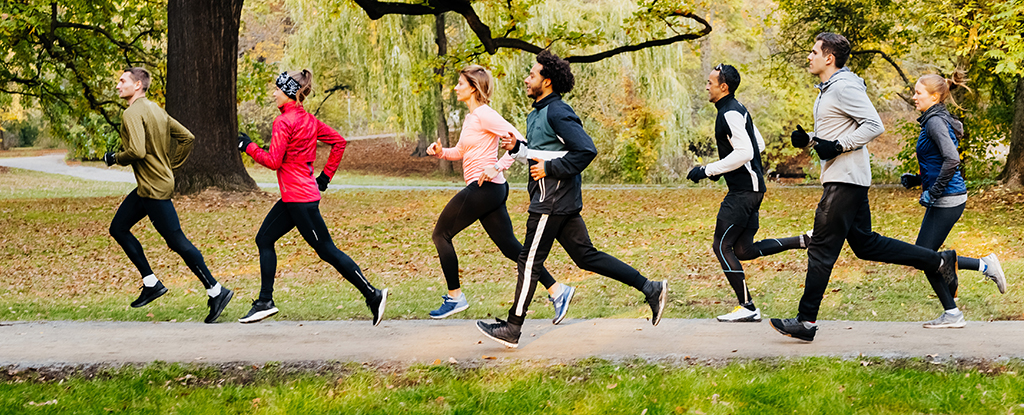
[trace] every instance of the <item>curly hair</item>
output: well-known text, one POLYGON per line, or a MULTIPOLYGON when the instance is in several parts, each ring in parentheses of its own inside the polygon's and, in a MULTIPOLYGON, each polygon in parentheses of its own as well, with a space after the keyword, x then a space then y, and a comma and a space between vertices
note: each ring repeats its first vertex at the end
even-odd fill
POLYGON ((569 92, 573 89, 575 81, 568 62, 547 50, 542 50, 536 57, 537 62, 543 67, 540 72, 540 75, 547 79, 551 80, 551 83, 553 91, 560 94, 569 92))

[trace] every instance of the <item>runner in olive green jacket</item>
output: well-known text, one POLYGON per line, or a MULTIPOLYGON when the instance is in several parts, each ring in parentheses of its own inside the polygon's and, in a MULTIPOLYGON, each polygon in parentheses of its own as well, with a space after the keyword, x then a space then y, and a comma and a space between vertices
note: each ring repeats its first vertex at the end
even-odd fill
POLYGON ((214 323, 233 296, 233 292, 218 283, 208 269, 200 252, 181 231, 179 220, 171 199, 174 188, 173 169, 180 167, 191 152, 194 136, 160 107, 145 97, 150 83, 150 74, 144 68, 128 68, 120 76, 117 87, 120 97, 128 101, 129 107, 124 111, 120 132, 122 151, 105 153, 104 160, 108 166, 115 164, 132 166, 138 185, 125 199, 119 207, 111 223, 110 232, 138 269, 143 279, 143 286, 139 298, 131 303, 132 307, 142 307, 167 292, 167 288, 155 276, 138 241, 131 232, 131 227, 147 216, 171 249, 178 253, 203 284, 209 296, 208 305, 210 311, 204 322, 214 323), (178 144, 172 147, 172 140, 178 144))

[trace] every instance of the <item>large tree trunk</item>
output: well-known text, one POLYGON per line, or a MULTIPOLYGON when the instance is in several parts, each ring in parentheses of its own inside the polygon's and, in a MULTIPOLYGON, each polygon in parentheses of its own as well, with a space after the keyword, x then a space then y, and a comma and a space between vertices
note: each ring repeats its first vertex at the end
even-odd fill
MULTIPOLYGON (((444 76, 445 68, 443 63, 434 71, 438 76, 438 81, 435 104, 436 111, 437 131, 438 138, 444 147, 450 147, 448 128, 443 99, 444 87, 444 76)), ((436 43, 438 47, 438 56, 442 58, 441 61, 444 62, 443 58, 447 53, 447 39, 445 29, 445 20, 444 13, 435 14, 436 43)), ((439 169, 443 174, 448 175, 453 172, 452 162, 444 159, 439 159, 439 169)))
POLYGON ((1014 115, 1011 127, 1010 146, 1005 167, 999 178, 1007 186, 1013 189, 1019 189, 1024 186, 1024 76, 1017 81, 1014 108, 1014 115))
POLYGON ((196 138, 191 154, 183 166, 175 172, 175 192, 181 194, 195 193, 212 186, 227 191, 255 191, 259 188, 246 171, 237 148, 237 121, 236 88, 238 33, 243 0, 202 1, 198 0, 168 0, 168 62, 166 104, 167 112, 192 132, 196 138))

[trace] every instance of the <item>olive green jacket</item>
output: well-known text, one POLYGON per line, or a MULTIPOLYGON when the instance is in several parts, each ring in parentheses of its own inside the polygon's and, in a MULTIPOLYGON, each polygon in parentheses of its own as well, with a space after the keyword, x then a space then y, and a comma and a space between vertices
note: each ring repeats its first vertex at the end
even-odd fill
POLYGON ((192 133, 171 117, 160 106, 144 97, 139 97, 124 111, 120 131, 121 142, 123 150, 114 155, 115 162, 120 165, 131 165, 137 180, 139 197, 163 200, 171 199, 174 187, 174 178, 173 171, 182 165, 190 153, 193 145, 194 137, 192 133))

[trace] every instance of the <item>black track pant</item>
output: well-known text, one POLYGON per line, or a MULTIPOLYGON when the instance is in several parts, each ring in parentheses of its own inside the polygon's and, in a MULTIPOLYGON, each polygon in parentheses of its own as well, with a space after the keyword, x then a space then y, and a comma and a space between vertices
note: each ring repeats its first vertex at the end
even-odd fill
MULTIPOLYGON (((948 235, 965 210, 965 203, 955 207, 945 208, 927 208, 922 223, 915 245, 935 250, 939 250, 948 235)), ((945 310, 956 308, 954 297, 958 284, 947 285, 943 277, 936 272, 925 273, 945 310)), ((979 270, 980 263, 978 259, 960 256, 958 260, 958 269, 979 270)))
MULTIPOLYGON (((478 220, 488 235, 505 257, 516 262, 523 247, 515 236, 506 205, 509 190, 508 183, 496 184, 488 181, 481 186, 473 182, 460 191, 450 200, 441 213, 434 228, 432 237, 449 290, 455 290, 461 288, 460 281, 458 258, 452 242, 453 237, 478 220)), ((546 269, 541 268, 539 281, 548 289, 556 282, 546 269)))
POLYGON ((508 316, 508 323, 519 325, 524 323, 528 308, 534 294, 539 276, 553 243, 557 239, 560 244, 576 265, 583 269, 614 279, 641 291, 647 280, 638 271, 612 256, 598 250, 592 244, 585 224, 579 213, 568 215, 553 215, 530 213, 527 223, 527 231, 523 249, 518 257, 518 279, 514 301, 508 316))
POLYGON ((299 203, 284 202, 279 200, 272 208, 263 222, 255 240, 260 254, 261 281, 260 300, 272 300, 277 261, 275 247, 276 241, 296 227, 304 239, 316 252, 320 258, 334 267, 342 276, 356 287, 365 298, 372 298, 376 289, 366 280, 357 264, 348 256, 335 246, 319 211, 319 202, 299 203))
POLYGON ((123 249, 143 277, 153 274, 140 242, 131 232, 131 228, 147 216, 157 231, 165 240, 169 248, 176 252, 207 289, 212 288, 217 282, 208 269, 201 253, 182 232, 178 216, 171 200, 160 200, 140 197, 135 188, 124 200, 115 214, 109 229, 110 234, 123 249))
POLYGON ((813 233, 808 249, 808 267, 804 292, 799 304, 798 319, 802 321, 816 321, 821 301, 826 290, 832 270, 842 248, 844 241, 848 242, 857 257, 865 260, 911 266, 927 272, 936 272, 942 259, 935 250, 922 247, 879 235, 871 230, 871 219, 867 187, 843 183, 825 183, 822 196, 815 213, 813 233))
POLYGON ((791 249, 806 248, 805 244, 801 242, 802 236, 763 240, 755 243, 753 239, 759 227, 759 209, 764 193, 746 191, 728 192, 721 205, 717 218, 713 244, 713 250, 721 265, 726 277, 734 291, 740 304, 745 304, 751 301, 745 280, 745 274, 740 261, 753 259, 791 249))

